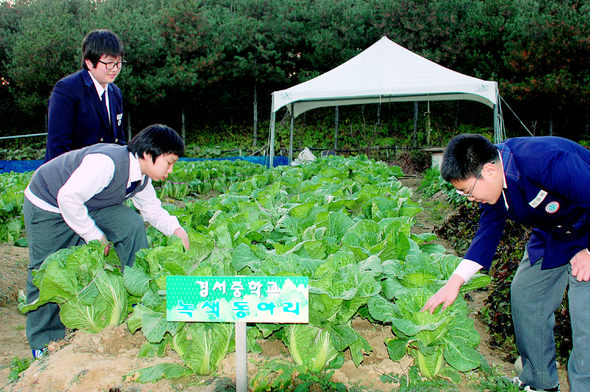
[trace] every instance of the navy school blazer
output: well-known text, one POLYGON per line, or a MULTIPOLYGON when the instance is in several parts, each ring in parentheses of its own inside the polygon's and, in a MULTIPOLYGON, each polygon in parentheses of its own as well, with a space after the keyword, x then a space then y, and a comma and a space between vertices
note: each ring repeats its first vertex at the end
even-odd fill
POLYGON ((477 262, 486 269, 490 267, 500 240, 506 220, 511 219, 534 228, 527 246, 531 265, 543 257, 542 270, 567 264, 575 254, 589 245, 590 237, 590 151, 575 142, 563 138, 546 136, 548 137, 524 137, 509 139, 497 145, 503 163, 506 186, 500 199, 493 205, 481 204, 481 214, 478 229, 464 258, 477 262))
POLYGON ((78 149, 97 143, 109 143, 126 144, 123 128, 123 97, 120 89, 112 83, 108 84, 108 89, 111 118, 111 125, 108 121, 106 107, 98 95, 88 70, 81 70, 60 80, 56 83, 49 99, 48 108, 48 132, 45 162, 67 151, 78 149))

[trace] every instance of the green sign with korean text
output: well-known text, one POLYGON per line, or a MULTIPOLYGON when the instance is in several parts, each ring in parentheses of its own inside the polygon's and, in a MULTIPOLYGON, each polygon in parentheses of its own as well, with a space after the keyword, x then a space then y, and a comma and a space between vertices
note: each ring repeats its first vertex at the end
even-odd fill
POLYGON ((309 310, 309 282, 307 277, 229 276, 167 276, 166 281, 166 295, 167 321, 196 322, 245 322, 268 323, 307 323, 309 310))

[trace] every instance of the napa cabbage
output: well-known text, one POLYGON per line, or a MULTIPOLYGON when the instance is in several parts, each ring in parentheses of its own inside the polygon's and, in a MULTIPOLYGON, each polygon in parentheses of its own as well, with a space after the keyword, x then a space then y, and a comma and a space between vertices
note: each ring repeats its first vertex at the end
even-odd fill
POLYGON ((113 251, 109 257, 104 257, 104 246, 93 240, 90 244, 61 250, 54 253, 47 258, 39 270, 33 272, 33 284, 39 288, 39 298, 31 303, 21 306, 20 311, 25 313, 36 309, 40 306, 50 302, 57 303, 60 308, 60 317, 62 322, 67 328, 76 329, 96 333, 109 326, 119 326, 124 320, 128 313, 128 300, 129 296, 123 284, 123 275, 116 266, 119 262, 113 251))
POLYGON ((217 369, 221 361, 225 358, 226 354, 234 349, 234 328, 233 324, 225 323, 184 323, 183 328, 172 338, 172 347, 177 353, 185 364, 197 374, 202 375, 208 375, 217 369))
POLYGON ((422 376, 430 378, 445 374, 449 377, 452 372, 471 370, 485 364, 485 359, 475 350, 481 339, 473 326, 473 322, 468 316, 468 310, 465 301, 459 297, 450 307, 443 311, 439 308, 432 314, 426 311, 421 312, 422 307, 434 292, 424 286, 420 288, 401 288, 395 302, 391 302, 380 296, 371 297, 368 302, 369 312, 374 319, 390 324, 396 337, 386 342, 391 359, 397 361, 407 353, 415 357, 422 376))

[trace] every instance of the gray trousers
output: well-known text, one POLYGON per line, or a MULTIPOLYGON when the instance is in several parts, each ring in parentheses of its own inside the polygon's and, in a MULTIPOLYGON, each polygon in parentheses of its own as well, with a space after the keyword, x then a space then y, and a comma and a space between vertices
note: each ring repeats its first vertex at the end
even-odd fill
POLYGON ((569 284, 568 297, 573 339, 573 346, 568 365, 568 375, 571 392, 590 392, 590 282, 579 282, 571 274, 571 264, 549 269, 541 270, 542 258, 531 267, 528 253, 526 251, 511 284, 511 305, 517 345, 522 358, 523 368, 519 378, 525 383, 537 388, 547 389, 555 387, 558 383, 555 342, 553 327, 555 323, 554 313, 561 303, 566 289, 569 284))
MULTIPOLYGON (((35 206, 25 197, 23 205, 23 211, 28 242, 30 261, 27 280, 27 302, 30 303, 39 297, 39 290, 33 283, 32 271, 39 269, 46 258, 58 250, 84 244, 84 240, 75 233, 64 221, 61 215, 43 210, 35 206)), ((143 219, 140 215, 127 206, 121 204, 89 212, 91 217, 105 234, 108 240, 112 242, 123 267, 133 265, 136 252, 140 249, 148 247, 143 219)), ((51 341, 62 339, 65 335, 65 328, 59 317, 59 307, 54 303, 48 303, 27 314, 26 333, 31 349, 35 350, 42 349, 51 341)))

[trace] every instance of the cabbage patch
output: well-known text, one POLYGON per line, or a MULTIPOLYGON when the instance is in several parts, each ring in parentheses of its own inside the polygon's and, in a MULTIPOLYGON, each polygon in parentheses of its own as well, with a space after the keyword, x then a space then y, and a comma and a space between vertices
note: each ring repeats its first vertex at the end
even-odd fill
MULTIPOLYGON (((177 238, 164 236, 151 227, 146 230, 151 248, 138 251, 134 267, 126 268, 123 278, 113 262, 102 260, 95 267, 85 266, 86 261, 68 258, 75 250, 64 250, 56 259, 62 258, 54 267, 49 261, 35 277, 35 282, 42 287, 40 299, 26 309, 51 301, 61 304, 65 326, 88 330, 98 330, 102 324, 120 323, 129 309, 128 328, 133 333, 141 331, 147 340, 140 352, 141 356, 164 355, 169 347, 176 351, 189 371, 204 375, 214 372, 225 355, 233 350, 233 324, 167 322, 165 302, 166 277, 172 275, 214 275, 308 276, 310 283, 310 323, 290 325, 260 324, 248 328, 248 347, 254 350, 257 337, 281 339, 288 348, 298 372, 340 367, 347 349, 357 367, 372 349, 368 343, 352 326, 352 320, 359 316, 390 325, 396 337, 386 342, 392 361, 411 354, 425 377, 456 377, 458 373, 482 365, 482 360, 475 350, 479 339, 461 298, 445 311, 432 315, 419 312, 428 297, 444 284, 460 260, 432 242, 437 238, 432 234, 412 235, 413 218, 422 208, 411 200, 412 190, 403 187, 396 177, 402 174, 401 169, 361 157, 351 158, 329 157, 301 166, 238 172, 230 165, 187 165, 175 181, 184 183, 182 187, 164 185, 158 192, 174 196, 212 190, 226 192, 207 199, 184 200, 184 207, 166 206, 187 230, 191 244, 190 250, 185 250, 177 238), (122 287, 128 300, 111 299, 122 287)), ((146 379, 185 374, 177 365, 146 370, 146 379)), ((485 286, 490 277, 478 275, 461 288, 462 292, 485 286)), ((94 244, 96 251, 84 257, 100 259, 101 249, 94 244)))

